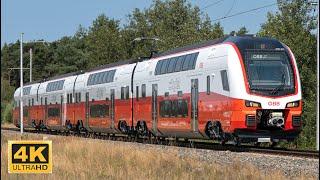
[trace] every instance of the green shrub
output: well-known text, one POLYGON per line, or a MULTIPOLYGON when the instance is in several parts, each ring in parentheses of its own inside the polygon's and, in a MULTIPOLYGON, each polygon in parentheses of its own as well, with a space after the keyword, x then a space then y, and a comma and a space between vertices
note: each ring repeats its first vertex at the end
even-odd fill
POLYGON ((13 102, 11 102, 6 104, 5 103, 3 111, 1 115, 1 121, 2 123, 7 122, 12 122, 12 116, 13 118, 12 114, 13 106, 13 102))

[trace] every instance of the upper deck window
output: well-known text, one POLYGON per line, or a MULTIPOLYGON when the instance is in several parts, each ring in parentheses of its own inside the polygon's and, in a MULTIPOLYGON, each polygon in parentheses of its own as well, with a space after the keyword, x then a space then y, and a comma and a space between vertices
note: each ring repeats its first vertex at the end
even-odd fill
POLYGON ((65 80, 58 80, 60 81, 56 81, 48 83, 46 88, 46 92, 57 91, 57 90, 61 90, 63 89, 63 85, 65 80))
POLYGON ((170 58, 161 60, 158 61, 156 67, 155 71, 155 75, 165 74, 174 72, 178 72, 183 71, 195 69, 195 66, 196 62, 199 52, 195 52, 197 53, 193 53, 175 57, 170 58))
POLYGON ((23 90, 23 95, 30 95, 31 87, 32 86, 28 87, 24 87, 23 90))
POLYGON ((93 85, 107 83, 113 82, 114 80, 114 76, 116 71, 115 69, 113 70, 105 71, 92 74, 90 74, 88 79, 87 84, 88 86, 93 85))

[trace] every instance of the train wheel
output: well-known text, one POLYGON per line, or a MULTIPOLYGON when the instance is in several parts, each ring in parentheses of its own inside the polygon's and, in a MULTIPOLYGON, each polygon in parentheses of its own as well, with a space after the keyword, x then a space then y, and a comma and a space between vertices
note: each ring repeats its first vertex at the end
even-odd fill
POLYGON ((120 121, 118 125, 118 128, 121 132, 126 134, 127 132, 128 134, 128 127, 126 121, 120 121))
POLYGON ((207 124, 205 132, 206 132, 207 136, 211 139, 215 140, 219 140, 223 139, 223 134, 220 122, 216 121, 209 121, 207 124))
POLYGON ((148 135, 148 132, 146 124, 144 121, 138 121, 136 129, 138 134, 139 135, 143 137, 148 135))

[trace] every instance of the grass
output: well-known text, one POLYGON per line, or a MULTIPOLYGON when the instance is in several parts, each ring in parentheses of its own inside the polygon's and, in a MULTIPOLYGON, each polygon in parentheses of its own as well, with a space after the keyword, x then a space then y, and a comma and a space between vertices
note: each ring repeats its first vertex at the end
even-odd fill
MULTIPOLYGON (((1 132, 1 179, 30 179, 34 180, 39 179, 219 179, 241 179, 245 180, 250 179, 285 179, 286 177, 279 172, 274 172, 271 174, 264 174, 251 165, 245 165, 238 162, 228 166, 222 166, 201 161, 197 158, 193 157, 183 158, 179 156, 177 148, 171 148, 164 150, 150 146, 146 148, 129 143, 125 143, 82 138, 31 134, 26 134, 22 136, 18 133, 5 133, 1 132), (7 144, 8 140, 19 140, 22 139, 47 139, 52 140, 53 148, 53 174, 8 174, 7 159, 7 144)), ((301 176, 302 179, 308 179, 308 177, 301 176)))

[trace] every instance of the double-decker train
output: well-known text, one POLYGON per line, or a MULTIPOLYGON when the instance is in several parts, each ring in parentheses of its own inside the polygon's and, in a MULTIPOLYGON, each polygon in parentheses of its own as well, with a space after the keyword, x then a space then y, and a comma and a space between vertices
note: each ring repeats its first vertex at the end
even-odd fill
MULTIPOLYGON (((51 78, 45 81, 28 84, 23 88, 23 117, 24 127, 30 128, 65 131, 92 132, 111 134, 124 134, 144 136, 169 137, 192 139, 210 139, 223 141, 236 140, 240 142, 277 142, 281 140, 293 141, 300 133, 302 124, 301 116, 302 108, 300 79, 295 58, 289 47, 275 39, 249 36, 228 36, 222 38, 180 48, 157 54, 149 58, 140 60, 129 60, 103 66, 86 72, 72 73, 51 78)), ((19 111, 20 95, 20 87, 14 93, 15 106, 13 112, 13 120, 16 126, 20 127, 19 111)))

